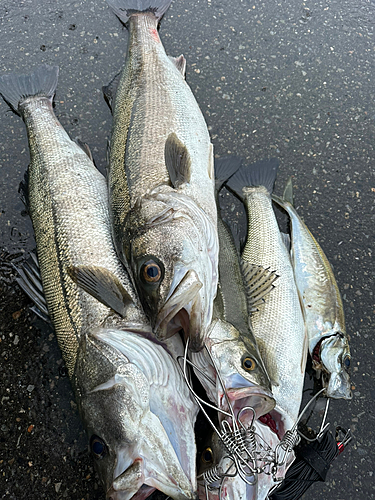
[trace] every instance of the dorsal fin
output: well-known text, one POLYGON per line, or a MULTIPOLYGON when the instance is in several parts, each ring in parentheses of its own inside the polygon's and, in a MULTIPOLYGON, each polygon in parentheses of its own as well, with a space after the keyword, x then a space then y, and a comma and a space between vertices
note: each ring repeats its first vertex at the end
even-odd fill
POLYGON ((20 198, 25 207, 27 213, 29 214, 29 166, 28 166, 24 174, 24 178, 23 179, 20 183, 19 185, 18 192, 20 194, 20 198))
POLYGON ((241 266, 246 290, 249 314, 258 310, 259 306, 264 303, 267 295, 271 292, 274 287, 274 283, 278 276, 275 272, 271 271, 260 266, 249 263, 241 260, 241 266))
POLYGON ((108 84, 108 85, 102 87, 102 90, 104 98, 107 104, 111 111, 112 113, 113 109, 113 104, 116 94, 122 71, 119 71, 113 78, 108 84))
POLYGON ((93 157, 90 149, 87 143, 86 143, 82 141, 78 138, 76 138, 75 141, 79 147, 83 150, 92 162, 94 163, 93 157))
POLYGON ((177 188, 183 184, 190 182, 191 172, 191 161, 189 153, 185 145, 180 141, 175 133, 170 133, 165 144, 165 162, 173 188, 177 188))
POLYGON ((185 57, 181 54, 181 55, 177 57, 169 56, 169 59, 172 61, 174 65, 182 75, 185 79, 186 69, 186 61, 185 57))

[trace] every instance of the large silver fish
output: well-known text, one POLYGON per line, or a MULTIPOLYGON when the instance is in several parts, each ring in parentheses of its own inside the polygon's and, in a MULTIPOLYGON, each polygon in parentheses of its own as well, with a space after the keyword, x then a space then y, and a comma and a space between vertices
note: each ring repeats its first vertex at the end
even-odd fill
POLYGON ((192 93, 184 78, 185 60, 182 55, 177 59, 168 57, 160 40, 157 28, 158 23, 172 0, 106 0, 114 12, 128 27, 130 36, 125 66, 119 78, 113 101, 113 122, 109 160, 109 189, 114 238, 120 256, 129 262, 142 303, 159 338, 163 339, 183 328, 193 350, 201 350, 212 316, 212 309, 218 281, 217 272, 218 245, 214 183, 213 149, 204 118, 192 93))
MULTIPOLYGON (((270 382, 258 349, 254 335, 249 325, 247 301, 238 254, 230 230, 220 216, 219 199, 217 194, 219 244, 219 284, 218 293, 214 303, 214 317, 204 344, 207 350, 191 354, 191 359, 198 369, 195 372, 205 389, 209 398, 223 410, 227 410, 227 400, 223 393, 225 392, 236 415, 245 407, 251 407, 256 411, 256 419, 274 409, 275 402, 272 396, 270 382), (208 381, 204 375, 208 374, 215 385, 208 381)), ((218 194, 223 184, 239 167, 241 163, 236 156, 215 160, 216 190, 218 194)))
POLYGON ((307 352, 307 346, 304 321, 288 250, 282 238, 272 206, 271 196, 278 166, 278 160, 264 160, 247 167, 241 167, 229 180, 227 185, 245 203, 248 217, 248 232, 245 246, 242 253, 244 277, 248 284, 250 303, 252 308, 252 282, 259 276, 277 275, 277 279, 273 282, 273 287, 251 314, 251 323, 258 346, 272 384, 272 392, 276 400, 276 407, 271 413, 280 437, 293 426, 297 418, 301 401, 307 352))
POLYGON ((195 498, 195 462, 194 423, 196 409, 178 371, 173 368, 172 358, 155 340, 128 276, 117 256, 112 242, 106 182, 86 153, 71 140, 54 115, 52 104, 58 77, 58 67, 41 66, 31 75, 8 75, 0 77, 0 93, 15 112, 22 116, 27 129, 31 157, 28 188, 29 209, 35 233, 42 286, 48 311, 76 394, 78 406, 90 440, 91 449, 108 498, 114 500, 145 499, 155 487, 176 499, 195 498), (104 305, 77 285, 76 281, 93 295, 109 305, 104 305))
POLYGON ((293 205, 293 193, 291 179, 287 184, 283 200, 276 196, 272 198, 288 213, 291 223, 291 255, 297 287, 303 306, 309 344, 309 350, 315 371, 322 374, 322 381, 328 397, 337 398, 351 399, 351 385, 349 373, 351 358, 348 339, 346 332, 343 305, 339 289, 331 267, 321 247, 298 214, 293 205))

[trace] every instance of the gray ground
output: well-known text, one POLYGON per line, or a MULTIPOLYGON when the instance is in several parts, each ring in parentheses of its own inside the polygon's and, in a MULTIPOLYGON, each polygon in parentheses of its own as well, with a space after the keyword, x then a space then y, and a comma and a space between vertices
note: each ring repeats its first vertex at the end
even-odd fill
MULTIPOLYGON (((282 161, 276 191, 280 193, 287 176, 294 175, 296 203, 306 222, 318 239, 332 264, 343 296, 353 358, 352 371, 354 399, 350 402, 333 402, 330 413, 332 425, 350 426, 355 437, 351 445, 332 466, 326 484, 316 484, 304 497, 337 500, 374 498, 374 408, 375 390, 373 384, 374 344, 372 339, 375 308, 373 293, 374 200, 375 196, 374 157, 375 112, 373 83, 375 79, 373 22, 375 3, 371 0, 276 1, 243 0, 175 0, 161 25, 161 37, 168 53, 174 55, 184 54, 187 60, 187 78, 207 120, 217 154, 238 153, 251 162, 266 157, 277 156, 282 161)), ((28 149, 23 122, 1 102, 0 155, 0 276, 1 298, 0 314, 1 396, 0 449, 0 498, 37 500, 42 498, 103 499, 104 495, 94 473, 76 408, 54 335, 44 326, 41 330, 29 310, 29 303, 15 283, 11 263, 21 261, 34 246, 31 224, 23 209, 17 190, 28 163, 28 149)), ((99 90, 122 67, 128 34, 102 0, 42 0, 3 0, 0 4, 0 72, 26 72, 42 62, 61 66, 55 111, 61 122, 73 138, 79 137, 90 145, 97 163, 104 172, 106 144, 112 119, 99 90)), ((228 211, 235 217, 238 205, 226 194, 228 211)))

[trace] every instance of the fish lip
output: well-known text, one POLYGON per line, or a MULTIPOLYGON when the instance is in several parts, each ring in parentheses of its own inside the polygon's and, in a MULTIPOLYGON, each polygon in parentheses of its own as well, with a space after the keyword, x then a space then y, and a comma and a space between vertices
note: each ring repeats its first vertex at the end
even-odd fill
MULTIPOLYGON (((157 489, 144 484, 138 489, 138 491, 130 497, 127 495, 131 500, 145 500, 157 489)), ((126 496, 126 492, 124 496, 124 491, 115 490, 112 485, 106 493, 106 500, 123 500, 126 496)))
POLYGON ((233 409, 236 415, 245 407, 252 407, 255 411, 255 420, 268 413, 275 408, 276 402, 271 392, 259 386, 248 386, 250 387, 234 388, 230 388, 226 389, 226 393, 231 403, 233 403, 233 409), (248 400, 248 404, 245 405, 237 403, 245 399, 248 400))
POLYGON ((137 472, 138 488, 135 492, 130 490, 126 480, 129 467, 128 467, 114 479, 111 485, 106 492, 106 500, 128 500, 135 499, 144 500, 156 489, 167 495, 171 496, 177 500, 182 500, 186 499, 195 500, 197 499, 197 492, 192 488, 188 490, 180 486, 172 476, 165 477, 166 483, 159 480, 155 481, 158 487, 147 484, 147 478, 144 476, 147 469, 146 461, 142 458, 139 457, 133 461, 133 467, 136 463, 139 469, 137 472), (136 496, 139 494, 142 487, 147 487, 150 489, 147 496, 136 496))
POLYGON ((168 330, 169 323, 184 309, 189 316, 188 329, 186 321, 183 317, 179 318, 182 324, 175 328, 181 328, 183 324, 188 332, 185 331, 185 336, 190 335, 192 331, 196 331, 201 324, 201 314, 196 313, 201 311, 201 302, 199 292, 203 286, 202 282, 200 281, 196 272, 192 269, 188 269, 181 279, 170 291, 167 299, 157 315, 156 321, 154 329, 157 336, 162 339, 168 338, 171 334, 168 330))
POLYGON ((330 374, 329 380, 326 389, 326 396, 335 399, 339 399, 352 400, 352 394, 350 380, 349 376, 345 371, 338 373, 334 372, 330 374))

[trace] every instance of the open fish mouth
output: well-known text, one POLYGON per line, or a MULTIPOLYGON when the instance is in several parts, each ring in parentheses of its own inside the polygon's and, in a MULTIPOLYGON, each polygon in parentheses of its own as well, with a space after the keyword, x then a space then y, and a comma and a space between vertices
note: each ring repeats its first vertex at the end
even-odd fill
MULTIPOLYGON (((241 411, 241 419, 243 418, 247 419, 247 415, 250 420, 254 418, 256 420, 268 413, 274 408, 276 403, 271 392, 267 391, 261 387, 254 385, 248 385, 250 386, 237 388, 226 388, 226 395, 232 407, 236 419, 241 411)), ((219 396, 219 405, 224 410, 229 409, 225 395, 221 392, 219 396)))
POLYGON ((165 303, 160 310, 156 320, 155 329, 156 333, 159 338, 167 338, 171 336, 182 328, 184 331, 185 338, 190 338, 190 348, 197 351, 203 347, 204 335, 204 323, 202 297, 200 292, 203 287, 202 283, 199 279, 197 273, 193 270, 187 270, 180 281, 171 287, 171 291, 165 303))
POLYGON ((192 488, 184 488, 179 485, 171 474, 161 472, 158 467, 149 460, 138 457, 132 464, 114 479, 106 494, 106 500, 145 500, 156 489, 177 500, 190 499, 196 499, 196 494, 192 488))
POLYGON ((259 420, 261 423, 270 428, 273 433, 277 436, 279 440, 282 440, 287 430, 292 428, 294 423, 292 419, 280 412, 277 407, 268 413, 260 417, 259 420))

